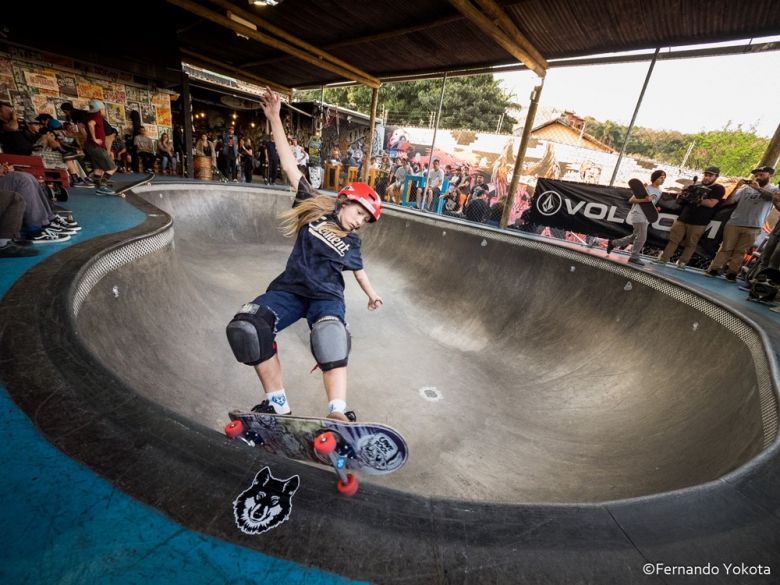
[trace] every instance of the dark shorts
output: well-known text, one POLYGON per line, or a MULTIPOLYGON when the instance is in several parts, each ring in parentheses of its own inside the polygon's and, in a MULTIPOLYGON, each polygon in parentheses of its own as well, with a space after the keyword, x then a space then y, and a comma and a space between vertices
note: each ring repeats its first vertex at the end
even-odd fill
POLYGON ((94 167, 103 171, 112 171, 116 169, 116 167, 109 153, 102 147, 85 144, 84 149, 85 152, 90 158, 94 167))
POLYGON ((299 296, 285 291, 271 290, 256 298, 253 302, 258 305, 264 306, 273 312, 276 316, 275 333, 282 331, 302 318, 306 317, 310 330, 317 321, 326 316, 337 317, 342 323, 346 324, 345 317, 345 306, 343 302, 331 300, 317 300, 299 296))

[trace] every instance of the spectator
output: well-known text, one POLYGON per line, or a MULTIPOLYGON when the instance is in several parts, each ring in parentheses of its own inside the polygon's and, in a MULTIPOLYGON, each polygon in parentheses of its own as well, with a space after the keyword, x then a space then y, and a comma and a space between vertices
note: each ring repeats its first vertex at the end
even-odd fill
POLYGON ((252 183, 254 168, 254 158, 251 140, 248 138, 240 140, 239 152, 243 171, 244 179, 246 183, 252 183))
POLYGON ((135 145, 139 161, 139 173, 154 173, 154 165, 156 158, 153 151, 153 142, 151 138, 147 136, 145 127, 141 126, 139 133, 134 139, 134 145, 135 145))
POLYGON ((331 156, 331 164, 334 165, 340 162, 341 158, 341 156, 340 152, 338 148, 334 148, 332 151, 331 156))
POLYGON ((705 274, 710 277, 716 277, 725 266, 727 270, 726 281, 735 284, 745 251, 754 244, 761 231, 765 219, 777 197, 778 187, 768 184, 775 170, 768 166, 763 166, 751 171, 752 180, 740 180, 734 190, 724 202, 727 206, 736 201, 737 205, 725 226, 721 246, 705 274))
POLYGON ((376 156, 372 156, 370 157, 369 166, 369 170, 378 170, 380 169, 380 165, 378 161, 376 156))
MULTIPOLYGON (((255 165, 255 169, 261 177, 265 179, 265 174, 267 170, 267 166, 265 154, 265 141, 261 139, 254 151, 255 165)), ((267 180, 265 180, 265 181, 267 185, 267 180)))
POLYGON ((171 174, 176 176, 177 165, 177 161, 172 144, 167 133, 163 133, 157 142, 157 157, 161 162, 162 175, 168 175, 167 168, 169 162, 171 166, 171 174))
POLYGON ((86 112, 79 110, 75 109, 71 102, 65 102, 60 105, 61 111, 65 114, 67 121, 77 124, 84 123, 84 119, 86 112))
POLYGON ((507 195, 502 195, 490 208, 489 216, 488 221, 491 225, 499 226, 501 219, 503 215, 507 200, 507 195))
MULTIPOLYGON (((439 159, 434 159, 433 164, 433 169, 428 172, 426 191, 425 209, 431 211, 435 209, 434 200, 437 205, 444 179, 444 171, 439 168, 439 159)), ((418 188, 416 201, 417 201, 418 208, 420 204, 420 196, 422 192, 422 188, 418 188)))
POLYGON ((121 136, 117 135, 111 146, 111 153, 119 172, 125 173, 129 172, 128 166, 131 160, 131 156, 127 151, 125 141, 121 136))
POLYGON ((388 197, 387 189, 392 167, 388 153, 384 153, 378 166, 379 171, 376 177, 376 190, 378 194, 383 201, 386 201, 388 197))
POLYGON ((467 206, 474 198, 479 197, 483 192, 486 196, 489 192, 488 186, 484 185, 484 176, 480 174, 476 178, 476 182, 474 186, 471 190, 471 192, 466 203, 467 206))
POLYGON ((270 185, 275 185, 279 169, 280 159, 273 136, 272 136, 265 142, 265 156, 268 166, 268 181, 270 185))
POLYGON ((342 165, 340 173, 340 177, 342 181, 346 180, 348 176, 348 168, 359 168, 359 164, 354 156, 354 152, 352 149, 348 149, 346 157, 342 161, 342 165))
POLYGON ((400 166, 396 169, 393 175, 393 181, 390 187, 390 195, 394 200, 395 204, 400 204, 403 196, 402 192, 406 179, 410 174, 410 168, 408 159, 403 159, 400 166))
POLYGON ((17 240, 22 225, 25 206, 24 200, 18 193, 2 190, 0 194, 0 258, 27 257, 39 255, 40 251, 24 246, 17 240))
POLYGON ((143 127, 140 114, 137 110, 132 110, 130 113, 130 118, 132 126, 132 131, 130 139, 126 143, 128 146, 128 151, 131 155, 131 168, 137 172, 143 172, 143 162, 139 155, 139 151, 136 145, 136 138, 142 134, 142 129, 143 127))
POLYGON ((232 176, 233 182, 238 182, 237 176, 238 170, 238 161, 239 149, 238 138, 235 134, 235 127, 229 126, 226 133, 223 133, 221 143, 221 153, 224 167, 223 174, 230 180, 232 176))
POLYGON ((0 144, 4 153, 28 156, 32 154, 34 142, 38 139, 21 130, 15 111, 9 102, 0 102, 0 144))
POLYGON ((305 161, 306 157, 305 149, 298 144, 297 136, 291 138, 291 150, 293 155, 295 159, 296 165, 301 173, 305 176, 307 176, 307 169, 305 161))
POLYGON ((69 222, 52 213, 48 198, 38 182, 31 174, 14 171, 9 165, 4 164, 0 173, 0 190, 14 192, 21 196, 24 201, 23 222, 27 229, 26 238, 34 244, 54 243, 67 241, 71 236, 82 228, 75 222, 69 222))
POLYGON ((458 202, 458 206, 461 211, 464 207, 471 193, 471 179, 468 168, 462 168, 460 173, 461 177, 457 186, 458 202))
POLYGON ((647 238, 648 226, 648 219, 639 205, 650 202, 654 205, 658 202, 661 193, 660 188, 666 177, 666 172, 657 169, 651 175, 651 185, 646 188, 647 195, 641 199, 632 194, 629 200, 632 206, 625 220, 633 226, 632 233, 622 239, 608 240, 606 252, 608 256, 615 247, 632 246, 631 253, 627 262, 638 265, 645 265, 639 256, 647 238))
POLYGON ((653 260, 654 264, 666 264, 671 258, 677 249, 681 241, 685 240, 685 246, 682 254, 677 262, 677 269, 684 270, 695 251, 698 243, 715 213, 715 208, 725 195, 725 188, 716 182, 719 176, 720 168, 712 166, 705 169, 701 185, 688 186, 677 197, 677 201, 685 206, 671 228, 668 243, 658 260, 653 260))
POLYGON ((210 141, 206 133, 202 133, 200 137, 195 144, 195 152, 196 156, 203 156, 214 157, 215 150, 213 142, 210 141))
POLYGON ((465 218, 471 221, 479 223, 485 223, 489 217, 490 207, 487 201, 488 190, 483 190, 475 191, 470 202, 466 205, 464 213, 465 218))
POLYGON ((84 117, 84 124, 87 130, 87 141, 84 146, 85 153, 90 157, 93 169, 92 179, 97 188, 95 193, 99 195, 109 195, 115 192, 108 187, 109 178, 117 169, 105 146, 106 138, 103 123, 103 118, 106 107, 102 101, 95 99, 89 101, 89 111, 84 117))

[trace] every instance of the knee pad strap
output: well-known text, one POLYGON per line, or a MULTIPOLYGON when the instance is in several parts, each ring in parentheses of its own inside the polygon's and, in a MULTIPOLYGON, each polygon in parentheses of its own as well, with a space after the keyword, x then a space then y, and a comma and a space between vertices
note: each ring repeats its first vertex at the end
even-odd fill
POLYGON ((235 356, 238 361, 253 366, 268 360, 276 354, 276 346, 274 340, 275 315, 265 307, 251 303, 246 303, 228 325, 226 330, 228 341, 235 356))
POLYGON ((341 320, 336 317, 328 316, 317 321, 312 328, 311 335, 311 351, 321 370, 326 371, 347 366, 348 358, 351 348, 351 336, 348 329, 341 320))

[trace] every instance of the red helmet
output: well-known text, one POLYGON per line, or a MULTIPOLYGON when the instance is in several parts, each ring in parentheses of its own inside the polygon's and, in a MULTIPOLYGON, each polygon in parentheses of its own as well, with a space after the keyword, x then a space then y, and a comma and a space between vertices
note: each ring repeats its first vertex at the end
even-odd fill
POLYGON ((381 200, 375 191, 367 184, 360 182, 355 182, 346 186, 339 192, 338 196, 345 196, 348 200, 358 202, 369 212, 370 216, 369 222, 372 223, 380 218, 382 207, 381 200))

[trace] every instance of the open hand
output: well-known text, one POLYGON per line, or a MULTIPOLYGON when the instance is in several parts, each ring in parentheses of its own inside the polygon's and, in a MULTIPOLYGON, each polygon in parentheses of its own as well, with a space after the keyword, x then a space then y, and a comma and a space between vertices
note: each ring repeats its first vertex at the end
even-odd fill
POLYGON ((380 305, 384 305, 383 304, 382 298, 377 295, 376 296, 370 297, 368 303, 368 309, 369 311, 373 311, 377 309, 379 304, 380 305))
POLYGON ((260 97, 261 106, 266 116, 269 120, 273 117, 279 117, 281 108, 281 99, 280 95, 272 91, 270 87, 266 87, 266 94, 260 97))

